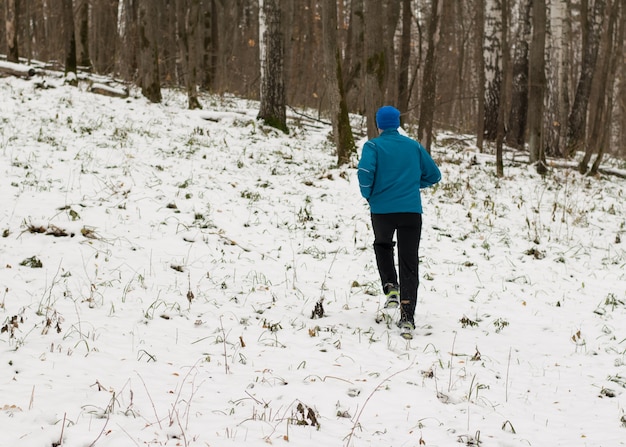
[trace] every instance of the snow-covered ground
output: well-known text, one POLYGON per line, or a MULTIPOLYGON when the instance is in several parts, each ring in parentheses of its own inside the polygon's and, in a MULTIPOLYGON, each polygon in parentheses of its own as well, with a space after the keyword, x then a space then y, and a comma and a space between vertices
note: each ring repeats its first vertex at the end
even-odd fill
POLYGON ((24 447, 215 446, 283 445, 310 446, 612 446, 626 445, 626 182, 618 178, 589 178, 558 168, 544 179, 508 152, 504 178, 496 179, 492 156, 477 153, 469 137, 440 134, 432 153, 443 173, 442 183, 424 192, 425 207, 416 338, 403 340, 395 328, 374 322, 382 297, 375 268, 368 208, 360 197, 354 167, 336 168, 328 126, 293 114, 288 136, 256 122, 258 104, 229 97, 202 97, 203 111, 188 111, 184 94, 165 90, 163 105, 150 104, 135 92, 128 100, 89 94, 85 86, 36 89, 33 81, 0 78, 0 411, 0 445, 24 447))

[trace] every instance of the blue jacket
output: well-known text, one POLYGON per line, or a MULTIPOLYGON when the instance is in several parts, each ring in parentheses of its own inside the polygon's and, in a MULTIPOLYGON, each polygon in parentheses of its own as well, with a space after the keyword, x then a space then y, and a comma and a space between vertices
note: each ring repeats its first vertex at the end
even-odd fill
POLYGON ((358 166, 358 177, 361 194, 368 201, 372 214, 383 214, 407 212, 422 213, 422 209, 420 189, 434 185, 441 180, 441 174, 439 169, 424 147, 418 142, 410 138, 400 135, 396 129, 386 129, 378 137, 368 141, 364 144, 361 157, 358 166))

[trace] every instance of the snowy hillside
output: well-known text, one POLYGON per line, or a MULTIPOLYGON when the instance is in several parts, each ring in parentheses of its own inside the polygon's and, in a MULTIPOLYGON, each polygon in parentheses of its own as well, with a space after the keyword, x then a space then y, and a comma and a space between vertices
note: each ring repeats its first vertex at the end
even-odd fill
POLYGON ((257 123, 258 104, 229 97, 204 97, 202 111, 187 111, 185 96, 168 90, 162 105, 154 105, 137 96, 125 100, 95 95, 73 87, 35 89, 32 81, 0 78, 0 327, 0 445, 21 447, 294 445, 299 446, 617 446, 626 444, 626 181, 618 178, 585 178, 574 172, 556 168, 544 180, 508 152, 504 179, 496 179, 492 156, 477 154, 470 138, 440 134, 433 155, 443 171, 443 182, 425 192, 417 336, 407 343, 394 327, 374 322, 381 296, 374 259, 368 209, 359 195, 355 168, 337 169, 327 126, 292 115, 289 136, 257 123))

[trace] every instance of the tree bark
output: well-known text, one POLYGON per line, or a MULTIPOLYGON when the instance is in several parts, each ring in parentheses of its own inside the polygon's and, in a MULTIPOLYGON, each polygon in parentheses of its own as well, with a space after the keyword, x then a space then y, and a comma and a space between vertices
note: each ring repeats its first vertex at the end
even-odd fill
POLYGON ((500 96, 502 80, 502 40, 503 36, 502 27, 502 0, 486 0, 485 17, 485 36, 484 51, 485 91, 484 136, 487 140, 494 141, 497 135, 498 118, 500 106, 500 96))
POLYGON ((476 20, 477 28, 476 33, 477 37, 475 47, 475 61, 477 76, 477 103, 476 118, 477 116, 476 131, 477 136, 476 145, 480 152, 483 152, 484 146, 485 123, 486 71, 484 59, 485 48, 485 43, 484 38, 486 25, 485 24, 485 0, 477 0, 476 11, 476 20))
POLYGON ((376 111, 383 105, 384 91, 387 75, 385 62, 386 62, 385 49, 381 37, 384 31, 383 26, 383 13, 382 0, 364 0, 364 18, 365 32, 364 45, 365 49, 364 74, 364 82, 365 112, 367 120, 367 135, 370 139, 376 137, 378 133, 375 117, 376 111))
POLYGON ((177 0, 177 33, 183 65, 183 75, 187 93, 188 101, 188 108, 192 110, 202 108, 198 98, 197 82, 198 78, 198 59, 200 55, 197 49, 198 34, 197 36, 200 14, 200 0, 177 0))
POLYGON ((326 79, 329 93, 330 112, 333 129, 333 134, 337 151, 337 161, 339 166, 348 163, 351 157, 356 151, 343 88, 343 78, 340 52, 337 43, 337 5, 336 0, 322 0, 323 52, 326 79))
POLYGON ((422 87, 418 133, 418 139, 423 142, 424 146, 428 152, 430 152, 433 138, 433 125, 437 85, 437 47, 439 42, 440 32, 440 18, 444 0, 432 0, 427 36, 428 46, 425 61, 422 87))
MULTIPOLYGON (((527 120, 529 104, 529 88, 528 84, 529 68, 529 37, 531 32, 530 15, 533 0, 521 0, 517 8, 518 17, 514 45, 514 51, 512 67, 512 93, 511 108, 508 121, 508 126, 506 138, 506 142, 511 146, 521 148, 525 145, 527 120)), ((541 31, 545 32, 545 28, 541 31)))
POLYGON ((588 10, 587 0, 583 0, 582 5, 583 37, 583 46, 582 51, 583 55, 578 83, 573 106, 568 117, 567 140, 566 155, 570 156, 584 147, 586 131, 586 124, 589 100, 599 45, 606 0, 595 0, 592 12, 588 10))
MULTIPOLYGON (((498 102, 497 121, 496 144, 496 173, 498 177, 504 177, 503 156, 503 146, 505 135, 505 115, 508 105, 506 100, 507 96, 506 83, 502 81, 499 86, 499 90, 498 94, 499 98, 498 102)), ((508 39, 508 25, 510 18, 508 10, 508 0, 501 0, 500 9, 501 49, 502 71, 502 77, 506 78, 509 71, 510 59, 510 53, 508 39)))
MULTIPOLYGON (((119 54, 121 62, 117 69, 118 72, 122 73, 122 77, 126 79, 135 79, 139 70, 138 67, 139 60, 138 51, 138 8, 137 1, 133 0, 120 0, 121 4, 120 21, 119 30, 120 28, 119 46, 120 50, 119 54)), ((92 63, 98 72, 94 59, 92 63)))
POLYGON ((589 113, 590 129, 590 137, 586 143, 585 154, 579 165, 579 172, 583 174, 587 173, 588 164, 593 154, 597 154, 596 161, 588 175, 594 175, 598 168, 606 147, 610 141, 608 132, 613 103, 613 89, 615 65, 612 56, 618 48, 616 32, 616 20, 619 15, 619 1, 614 1, 608 16, 608 24, 602 36, 596 73, 594 77, 594 84, 590 98, 591 105, 589 113))
POLYGON ((261 45, 263 57, 261 71, 261 99, 258 119, 263 120, 266 124, 288 133, 286 121, 286 101, 284 79, 284 45, 281 24, 282 14, 280 0, 263 0, 261 10, 265 20, 265 29, 259 28, 262 35, 262 41, 261 45))
POLYGON ((352 0, 350 3, 350 19, 346 39, 346 47, 344 59, 344 88, 347 98, 353 98, 351 102, 354 104, 353 109, 364 115, 365 108, 362 79, 364 78, 364 71, 363 66, 365 58, 364 53, 365 41, 364 0, 352 0))
POLYGON ((35 69, 27 65, 20 64, 12 62, 6 62, 0 61, 0 73, 4 73, 13 76, 20 77, 29 78, 35 75, 36 73, 35 69))
POLYGON ((19 63, 18 38, 18 9, 17 11, 18 0, 6 0, 6 39, 8 48, 7 59, 10 62, 19 63))
POLYGON ((546 63, 546 102, 547 106, 544 114, 543 135, 543 144, 545 156, 560 156, 563 149, 569 103, 568 75, 570 71, 568 54, 571 40, 568 0, 553 0, 549 10, 550 14, 547 26, 546 63))
POLYGON ((397 101, 398 108, 401 113, 401 121, 404 125, 406 118, 409 106, 409 78, 411 51, 411 28, 412 21, 411 4, 411 0, 402 0, 402 30, 400 48, 400 55, 397 90, 398 90, 397 101))
POLYGON ((396 54, 395 48, 396 34, 396 30, 400 17, 401 5, 400 0, 385 1, 379 0, 382 4, 383 8, 383 16, 384 20, 383 27, 383 43, 385 58, 385 83, 383 87, 383 101, 387 104, 394 104, 398 96, 396 54))
POLYGON ((89 87, 89 91, 93 93, 111 97, 126 98, 129 96, 129 92, 127 88, 123 87, 124 88, 119 88, 111 87, 105 84, 99 83, 94 83, 89 87))
POLYGON ((77 63, 82 69, 91 70, 92 66, 89 54, 89 0, 77 0, 77 26, 78 30, 77 34, 78 38, 76 42, 77 59, 77 63))
POLYGON ((139 86, 144 96, 152 102, 159 103, 162 99, 159 72, 158 53, 157 36, 156 32, 157 26, 157 12, 155 7, 151 0, 139 0, 138 18, 139 58, 139 86))
POLYGON ((536 164, 537 172, 544 175, 547 172, 543 147, 543 124, 544 104, 546 80, 545 75, 545 48, 547 17, 545 0, 532 0, 532 14, 533 18, 532 29, 532 38, 530 52, 529 79, 528 119, 529 135, 529 163, 536 164))
POLYGON ((219 42, 218 15, 216 0, 203 0, 203 9, 202 13, 203 23, 202 36, 203 49, 202 68, 201 72, 203 73, 201 84, 204 89, 211 90, 216 87, 216 70, 218 63, 219 42))
MULTIPOLYGON (((76 41, 75 36, 75 27, 73 9, 73 0, 63 0, 63 24, 65 47, 65 74, 73 73, 76 74, 77 70, 76 41)), ((77 83, 76 78, 70 82, 77 83)))

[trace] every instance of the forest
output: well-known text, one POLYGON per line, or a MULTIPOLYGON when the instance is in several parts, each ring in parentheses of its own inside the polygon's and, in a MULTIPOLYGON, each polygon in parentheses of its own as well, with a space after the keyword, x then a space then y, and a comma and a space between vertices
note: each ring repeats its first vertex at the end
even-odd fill
POLYGON ((379 106, 390 103, 401 109, 403 124, 429 149, 441 129, 474 136, 479 150, 496 153, 498 175, 502 175, 502 148, 527 151, 531 166, 544 173, 549 159, 575 160, 577 169, 583 174, 596 175, 604 156, 626 158, 626 60, 624 56, 626 0, 110 0, 0 0, 0 51, 9 63, 39 64, 68 74, 85 73, 104 75, 128 85, 137 85, 150 101, 161 102, 161 88, 180 88, 187 92, 189 108, 211 107, 199 100, 199 91, 260 100, 259 118, 287 132, 286 109, 307 109, 314 118, 332 122, 339 164, 348 162, 355 149, 355 136, 348 115, 362 115, 370 137, 376 134, 373 116, 379 106))

